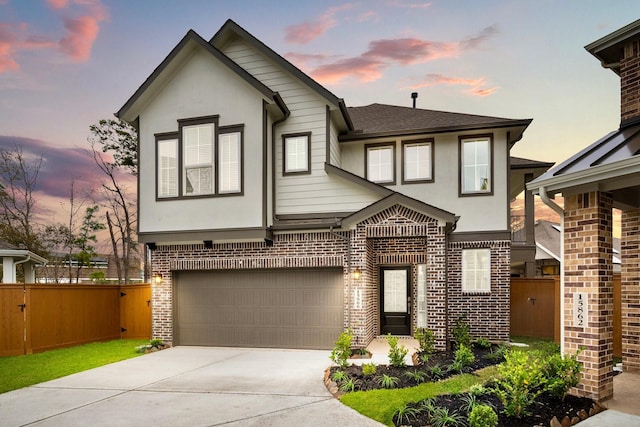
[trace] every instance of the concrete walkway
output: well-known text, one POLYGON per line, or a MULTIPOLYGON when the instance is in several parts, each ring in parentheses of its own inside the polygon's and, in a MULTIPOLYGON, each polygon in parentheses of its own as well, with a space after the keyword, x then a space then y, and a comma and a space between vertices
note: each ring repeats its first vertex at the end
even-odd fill
POLYGON ((316 426, 328 423, 349 426, 380 426, 380 424, 355 412, 332 397, 323 384, 323 371, 330 363, 328 351, 279 350, 196 347, 177 347, 109 365, 0 395, 0 422, 1 426, 215 426, 316 426))

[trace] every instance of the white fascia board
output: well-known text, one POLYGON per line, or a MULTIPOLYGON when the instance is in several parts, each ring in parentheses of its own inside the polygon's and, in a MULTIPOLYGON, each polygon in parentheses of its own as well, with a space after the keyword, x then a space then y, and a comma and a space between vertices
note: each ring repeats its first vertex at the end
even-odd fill
POLYGON ((527 189, 531 191, 535 194, 539 194, 539 189, 545 187, 547 192, 553 194, 559 193, 568 188, 600 182, 616 178, 627 175, 640 173, 640 157, 635 156, 630 158, 616 162, 599 166, 591 167, 587 169, 569 174, 556 176, 543 180, 534 180, 527 184, 527 189))

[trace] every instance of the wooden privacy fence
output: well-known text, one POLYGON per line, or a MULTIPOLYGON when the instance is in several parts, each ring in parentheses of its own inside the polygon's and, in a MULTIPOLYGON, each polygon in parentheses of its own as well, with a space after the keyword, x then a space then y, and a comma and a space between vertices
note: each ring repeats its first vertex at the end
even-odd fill
POLYGON ((0 284, 0 356, 27 354, 68 346, 97 341, 124 338, 151 338, 151 288, 150 284, 126 285, 53 285, 29 284, 0 284))
MULTIPOLYGON (((510 323, 511 335, 552 339, 556 342, 560 342, 560 311, 561 307, 560 286, 560 281, 558 277, 549 278, 511 278, 511 284, 510 323)), ((620 275, 616 274, 613 278, 613 301, 614 305, 613 334, 613 348, 614 356, 621 356, 622 351, 621 326, 621 284, 620 275)))

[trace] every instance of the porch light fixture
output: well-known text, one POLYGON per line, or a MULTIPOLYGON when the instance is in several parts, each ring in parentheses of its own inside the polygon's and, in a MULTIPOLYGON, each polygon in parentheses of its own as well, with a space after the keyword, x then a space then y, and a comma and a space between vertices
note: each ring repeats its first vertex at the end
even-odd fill
POLYGON ((162 273, 156 272, 153 275, 153 283, 157 285, 161 284, 163 279, 162 273))
POLYGON ((362 273, 360 269, 356 268, 353 272, 352 275, 353 279, 357 280, 361 277, 362 273))

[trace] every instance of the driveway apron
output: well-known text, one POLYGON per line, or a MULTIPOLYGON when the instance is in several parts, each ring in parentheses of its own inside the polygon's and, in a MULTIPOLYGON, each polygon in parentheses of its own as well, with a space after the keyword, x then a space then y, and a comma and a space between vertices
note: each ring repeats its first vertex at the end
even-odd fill
POLYGON ((327 351, 194 347, 175 347, 0 395, 0 425, 5 426, 214 426, 222 425, 235 426, 315 426, 327 424, 358 426, 378 426, 382 425, 343 405, 329 394, 323 383, 323 371, 330 364, 327 351))

